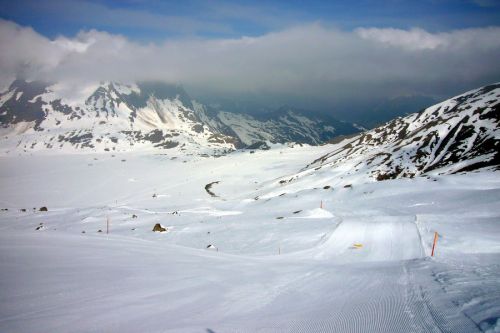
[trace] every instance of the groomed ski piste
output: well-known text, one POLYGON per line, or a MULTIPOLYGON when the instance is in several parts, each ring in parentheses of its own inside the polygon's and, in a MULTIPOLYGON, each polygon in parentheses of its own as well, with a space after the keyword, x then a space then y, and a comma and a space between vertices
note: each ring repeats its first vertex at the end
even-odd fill
POLYGON ((500 180, 498 172, 486 171, 449 175, 432 174, 410 179, 397 179, 378 182, 359 173, 336 177, 310 176, 289 184, 280 180, 294 175, 319 157, 335 149, 334 145, 293 147, 274 145, 270 151, 238 151, 222 157, 173 156, 148 153, 51 155, 47 154, 0 157, 0 332, 453 332, 498 332, 500 328, 500 180), (436 231, 439 235, 434 256, 430 254, 436 231), (156 223, 165 228, 166 232, 152 232, 156 223))

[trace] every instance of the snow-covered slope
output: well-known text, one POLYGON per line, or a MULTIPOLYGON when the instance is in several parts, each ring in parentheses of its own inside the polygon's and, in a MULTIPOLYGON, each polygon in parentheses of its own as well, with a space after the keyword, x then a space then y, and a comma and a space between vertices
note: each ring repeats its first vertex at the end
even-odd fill
POLYGON ((317 179, 317 185, 345 186, 358 179, 371 180, 381 180, 439 174, 448 174, 485 169, 499 170, 500 164, 500 83, 470 91, 430 107, 417 114, 413 114, 403 118, 398 118, 382 126, 343 141, 331 151, 312 162, 299 173, 284 177, 279 180, 283 186, 301 188, 299 178, 310 177, 317 179))
POLYGON ((340 122, 332 118, 305 115, 291 110, 276 112, 263 119, 211 109, 190 99, 182 87, 155 82, 146 82, 130 85, 107 82, 81 88, 79 92, 67 93, 68 88, 60 84, 50 85, 39 82, 15 80, 8 90, 0 95, 0 147, 2 152, 31 152, 45 150, 67 152, 83 151, 90 152, 110 151, 161 150, 199 154, 219 154, 261 141, 319 144, 339 135, 354 133, 360 130, 349 124, 340 122))
POLYGON ((250 152, 242 150, 217 158, 190 156, 174 159, 162 154, 140 153, 0 156, 0 332, 391 332, 495 332, 500 326, 500 179, 497 171, 388 180, 383 182, 353 182, 351 187, 317 187, 317 179, 304 177, 303 189, 289 195, 275 179, 296 172, 306 164, 339 146, 274 146, 270 150, 250 152), (438 232, 439 238, 434 258, 430 256, 434 232, 438 232), (166 232, 152 232, 153 226, 158 223, 166 228, 166 232), (271 198, 270 192, 282 193, 271 198))

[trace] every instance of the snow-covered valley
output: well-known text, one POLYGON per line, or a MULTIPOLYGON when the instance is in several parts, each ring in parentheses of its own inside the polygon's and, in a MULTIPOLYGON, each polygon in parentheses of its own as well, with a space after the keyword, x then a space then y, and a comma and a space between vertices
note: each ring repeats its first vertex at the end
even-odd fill
POLYGON ((346 142, 318 147, 275 145, 268 151, 239 151, 220 157, 182 156, 148 153, 118 153, 18 156, 1 157, 0 190, 0 332, 208 332, 494 332, 500 328, 500 178, 497 171, 468 172, 464 174, 438 175, 380 181, 354 176, 322 177, 325 171, 290 183, 279 181, 299 172, 313 161, 343 146, 346 142), (435 257, 430 256, 435 231, 439 233, 435 257), (152 232, 156 223, 166 228, 165 232, 152 232))
POLYGON ((301 333, 318 332, 361 333, 500 333, 500 57, 500 0, 410 1, 66 0, 0 0, 0 333, 301 333))

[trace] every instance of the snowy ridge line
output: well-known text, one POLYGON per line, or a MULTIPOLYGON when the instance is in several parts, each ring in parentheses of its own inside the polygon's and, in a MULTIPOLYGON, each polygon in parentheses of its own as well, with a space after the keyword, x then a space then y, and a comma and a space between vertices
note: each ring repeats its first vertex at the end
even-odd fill
POLYGON ((309 179, 334 187, 343 186, 360 181, 367 182, 401 178, 411 178, 419 176, 430 177, 442 174, 450 174, 480 170, 500 170, 500 83, 473 90, 428 108, 419 113, 396 119, 382 126, 345 140, 332 147, 331 151, 316 159, 295 173, 281 177, 278 181, 286 192, 298 192, 309 179))

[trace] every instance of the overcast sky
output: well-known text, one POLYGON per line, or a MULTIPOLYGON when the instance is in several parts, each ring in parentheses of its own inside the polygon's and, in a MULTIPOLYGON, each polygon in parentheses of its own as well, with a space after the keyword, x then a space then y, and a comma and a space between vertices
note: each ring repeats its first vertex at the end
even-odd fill
POLYGON ((430 95, 438 98, 445 97, 482 85, 500 81, 500 9, 498 0, 453 1, 441 0, 406 1, 402 0, 372 1, 278 1, 261 4, 251 1, 171 1, 145 0, 111 1, 19 1, 0 1, 0 84, 4 87, 16 76, 62 82, 74 88, 91 82, 109 80, 128 82, 151 79, 182 83, 194 97, 216 96, 227 97, 243 95, 304 106, 326 107, 350 100, 356 101, 405 95, 430 95))

